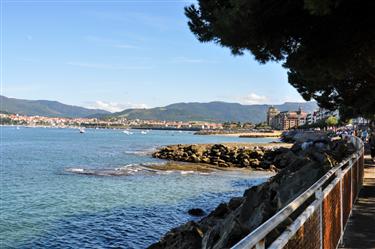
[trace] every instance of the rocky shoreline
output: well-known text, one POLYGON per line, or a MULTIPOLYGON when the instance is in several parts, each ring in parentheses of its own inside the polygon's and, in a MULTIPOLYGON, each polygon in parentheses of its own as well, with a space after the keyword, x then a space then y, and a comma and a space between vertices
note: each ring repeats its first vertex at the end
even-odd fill
MULTIPOLYGON (((252 167, 251 160, 258 160, 257 166, 264 165, 273 165, 279 172, 263 184, 249 188, 241 197, 234 197, 227 203, 222 203, 213 211, 198 222, 191 221, 171 230, 158 242, 150 246, 151 249, 193 249, 198 248, 209 249, 228 248, 232 246, 290 202, 314 183, 338 162, 355 151, 354 146, 342 140, 332 141, 325 137, 316 136, 320 139, 312 139, 304 142, 300 141, 295 143, 290 149, 281 147, 268 150, 260 148, 248 149, 239 147, 235 150, 224 145, 215 145, 199 147, 190 145, 178 145, 164 148, 154 153, 154 157, 177 160, 205 160, 209 163, 224 167, 231 167, 234 162, 237 167, 252 167)), ((266 241, 270 241, 289 224, 284 224, 269 234, 266 241)))
POLYGON ((214 165, 221 168, 229 168, 233 167, 238 168, 246 168, 258 170, 262 170, 277 171, 286 166, 279 160, 283 160, 277 155, 280 155, 287 150, 292 145, 283 143, 281 144, 276 143, 272 144, 253 145, 235 144, 218 144, 210 145, 212 144, 173 145, 167 146, 160 149, 153 153, 153 157, 163 159, 186 162, 206 164, 214 165))

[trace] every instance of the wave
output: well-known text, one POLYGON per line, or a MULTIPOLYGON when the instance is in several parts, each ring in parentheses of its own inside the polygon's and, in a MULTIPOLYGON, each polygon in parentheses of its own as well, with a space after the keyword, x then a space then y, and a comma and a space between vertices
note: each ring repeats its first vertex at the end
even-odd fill
POLYGON ((193 170, 188 170, 170 169, 167 167, 163 169, 164 164, 166 167, 168 163, 159 164, 161 163, 149 162, 151 163, 135 164, 129 164, 122 167, 116 168, 102 168, 96 169, 80 167, 69 167, 64 169, 64 171, 69 173, 86 175, 103 176, 122 176, 145 175, 164 175, 175 174, 186 175, 192 174, 207 175, 211 174, 207 172, 201 172, 193 170))
POLYGON ((148 173, 155 173, 155 170, 149 169, 143 166, 130 164, 123 167, 117 168, 105 168, 101 169, 79 168, 76 167, 72 168, 67 168, 63 170, 66 172, 86 175, 105 176, 126 176, 135 175, 139 173, 145 174, 148 173))
POLYGON ((151 148, 135 150, 129 150, 125 151, 126 154, 130 154, 143 156, 147 156, 152 155, 152 154, 157 148, 158 147, 153 147, 151 148))

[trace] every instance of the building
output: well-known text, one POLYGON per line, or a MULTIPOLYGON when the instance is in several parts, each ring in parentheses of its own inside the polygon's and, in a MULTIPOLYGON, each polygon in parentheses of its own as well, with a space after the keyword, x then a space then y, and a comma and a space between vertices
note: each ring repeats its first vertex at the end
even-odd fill
POLYGON ((298 127, 299 126, 301 126, 305 124, 307 119, 307 113, 303 112, 301 108, 300 107, 298 111, 289 111, 278 112, 279 111, 276 109, 271 111, 270 116, 267 112, 267 122, 270 121, 269 125, 274 129, 285 130, 298 127), (276 113, 277 112, 279 113, 274 116, 272 114, 276 113))
POLYGON ((306 119, 306 124, 310 124, 309 125, 313 123, 314 123, 314 119, 315 119, 314 113, 308 113, 306 119))
POLYGON ((315 123, 325 121, 328 117, 333 116, 337 118, 338 119, 340 118, 338 110, 332 111, 323 108, 319 108, 319 109, 311 113, 307 114, 306 123, 310 125, 315 123))
POLYGON ((276 115, 277 116, 280 112, 274 107, 273 106, 269 107, 269 108, 267 112, 267 125, 271 126, 272 128, 272 121, 276 115))

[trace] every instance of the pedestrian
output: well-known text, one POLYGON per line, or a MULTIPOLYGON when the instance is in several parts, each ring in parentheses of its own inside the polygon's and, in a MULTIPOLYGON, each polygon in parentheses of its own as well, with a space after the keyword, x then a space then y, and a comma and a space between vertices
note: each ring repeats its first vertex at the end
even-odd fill
POLYGON ((372 161, 375 162, 375 131, 374 129, 370 135, 369 140, 369 142, 370 148, 372 161))
POLYGON ((367 138, 368 134, 367 129, 364 129, 362 132, 362 141, 365 142, 367 141, 367 138))

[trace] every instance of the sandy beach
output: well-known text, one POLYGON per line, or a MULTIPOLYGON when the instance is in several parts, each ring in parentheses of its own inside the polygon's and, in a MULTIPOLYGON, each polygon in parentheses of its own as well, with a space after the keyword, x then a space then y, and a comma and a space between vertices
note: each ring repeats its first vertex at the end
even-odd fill
POLYGON ((197 135, 201 135, 220 136, 239 137, 248 138, 276 138, 281 137, 282 131, 262 132, 245 132, 237 131, 239 132, 233 131, 202 131, 194 133, 197 135))

